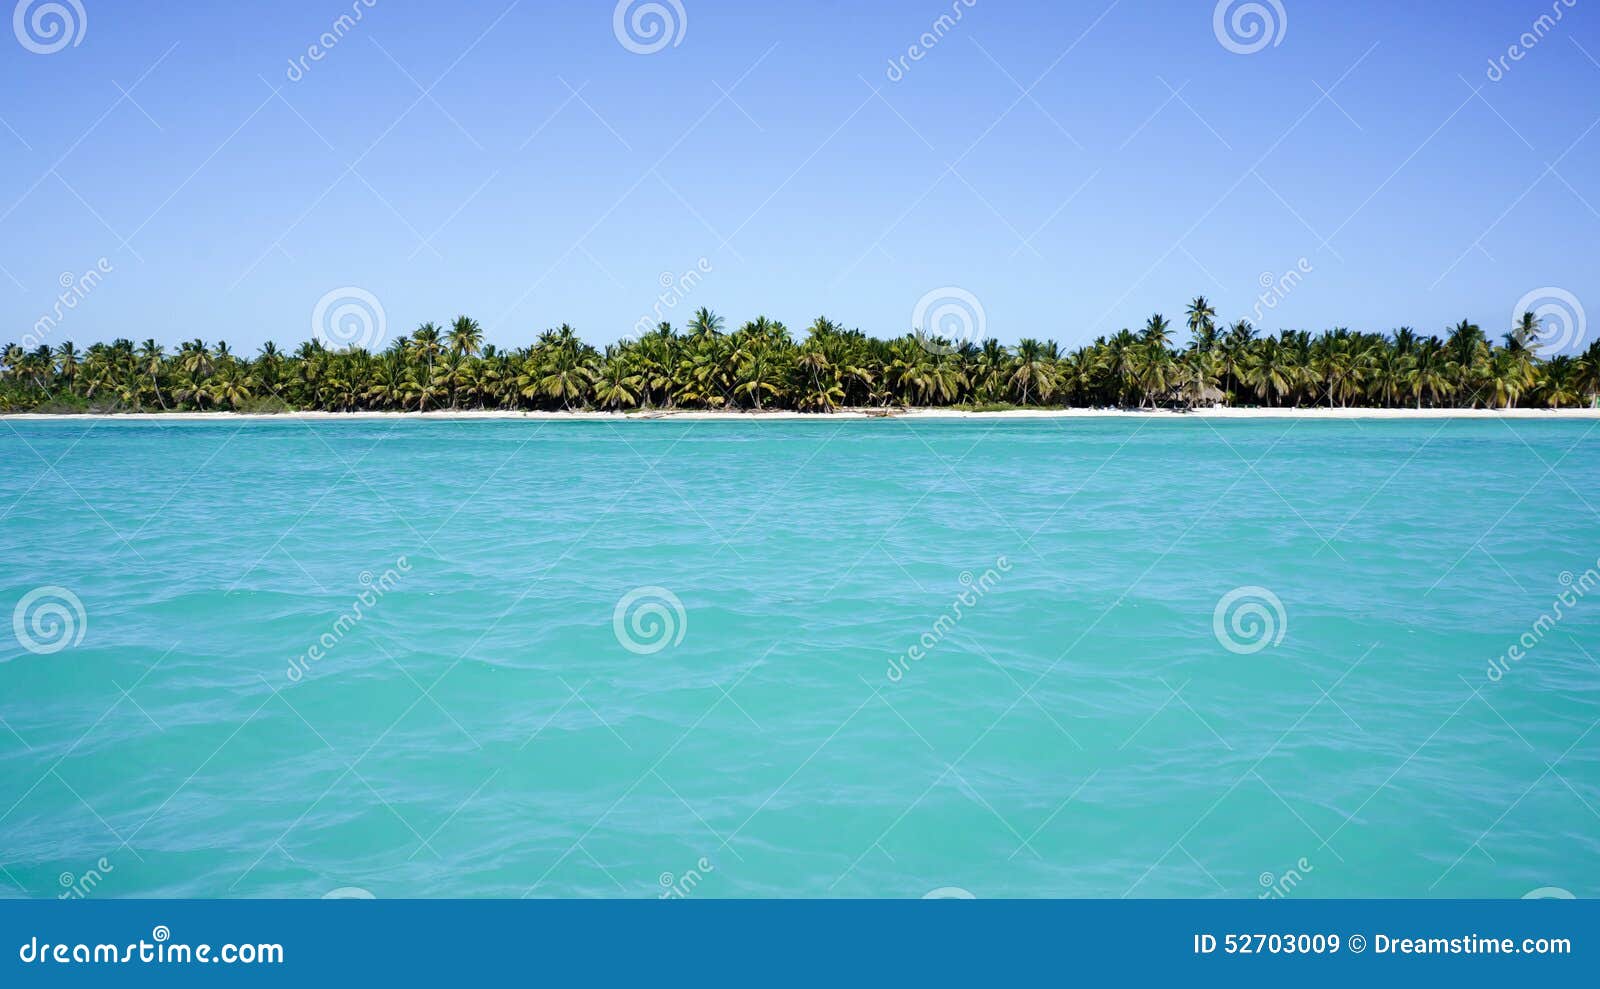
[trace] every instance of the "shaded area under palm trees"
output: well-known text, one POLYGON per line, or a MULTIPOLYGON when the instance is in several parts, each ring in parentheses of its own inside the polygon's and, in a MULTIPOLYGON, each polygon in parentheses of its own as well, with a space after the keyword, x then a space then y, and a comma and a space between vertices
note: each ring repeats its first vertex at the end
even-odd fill
POLYGON ((1578 355, 1541 356, 1538 347, 1539 324, 1529 313, 1497 341, 1466 319, 1439 335, 1422 335, 1405 326, 1388 335, 1336 328, 1318 335, 1292 330, 1261 336, 1247 320, 1220 327, 1210 304, 1198 297, 1187 308, 1188 342, 1178 346, 1171 323, 1158 313, 1139 332, 1125 329, 1067 353, 1054 341, 1025 338, 1009 348, 992 339, 961 343, 909 335, 885 341, 818 317, 798 342, 783 324, 762 316, 730 331, 721 317, 702 307, 681 332, 665 322, 643 337, 595 349, 567 325, 542 333, 532 346, 506 351, 486 343, 479 323, 462 315, 445 330, 430 321, 376 354, 360 348, 331 350, 315 339, 286 354, 270 341, 252 358, 195 338, 169 353, 153 340, 23 348, 13 343, 0 352, 0 411, 319 411, 787 409, 821 414, 847 407, 1061 408, 1065 407, 1188 408, 1221 404, 1281 407, 1568 408, 1595 404, 1600 390, 1600 340, 1578 355))

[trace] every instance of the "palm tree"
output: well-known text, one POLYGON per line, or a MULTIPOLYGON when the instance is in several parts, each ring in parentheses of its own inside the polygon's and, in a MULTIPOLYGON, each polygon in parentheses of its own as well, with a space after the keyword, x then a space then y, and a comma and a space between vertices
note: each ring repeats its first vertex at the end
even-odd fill
POLYGON ((1583 355, 1577 358, 1574 384, 1582 399, 1594 405, 1600 395, 1600 340, 1590 345, 1583 355))
POLYGON ((1186 308, 1187 344, 1175 350, 1171 324, 1157 313, 1136 332, 1124 329, 1063 354, 1055 342, 1027 336, 1011 348, 992 338, 929 353, 910 335, 884 340, 818 316, 798 343, 780 321, 759 315, 730 333, 708 308, 697 310, 682 337, 668 323, 599 352, 566 323, 542 333, 532 346, 507 351, 485 344, 482 328, 468 317, 457 317, 446 332, 427 322, 375 355, 356 347, 332 351, 313 338, 286 354, 269 341, 253 359, 235 355, 225 342, 185 341, 170 355, 154 340, 97 342, 80 351, 71 341, 0 347, 0 411, 26 411, 65 396, 84 402, 170 409, 246 408, 259 395, 296 409, 425 411, 436 408, 786 408, 825 413, 842 407, 1010 402, 1025 406, 1203 404, 1221 387, 1225 401, 1252 400, 1272 405, 1479 406, 1506 408, 1527 404, 1564 408, 1600 399, 1600 342, 1578 356, 1540 357, 1535 319, 1524 313, 1501 339, 1492 341, 1469 319, 1449 328, 1443 339, 1401 327, 1388 336, 1340 327, 1318 334, 1289 329, 1261 338, 1246 320, 1220 331, 1210 302, 1198 296, 1186 308))
POLYGON ((1169 347, 1171 340, 1170 322, 1158 312, 1149 318, 1141 335, 1141 342, 1147 346, 1165 348, 1169 347))
POLYGON ((1047 401, 1054 394, 1056 383, 1054 369, 1056 345, 1052 342, 1047 344, 1031 338, 1024 338, 1018 344, 1008 384, 1020 394, 1020 404, 1025 405, 1029 404, 1031 396, 1037 394, 1041 401, 1047 401))
POLYGON ((1187 308, 1187 325, 1191 334, 1191 345, 1197 349, 1209 350, 1215 344, 1216 326, 1215 321, 1216 311, 1203 296, 1197 296, 1187 308))
POLYGON ((1133 351, 1134 369, 1134 378, 1141 394, 1141 409, 1147 402, 1153 407, 1169 393, 1177 378, 1177 363, 1171 352, 1165 346, 1148 339, 1143 345, 1133 351))
POLYGON ((1535 314, 1530 311, 1523 313, 1506 337, 1507 346, 1525 349, 1535 349, 1539 346, 1542 329, 1540 322, 1535 314))
POLYGON ((79 354, 72 342, 68 341, 58 346, 55 353, 55 363, 57 371, 69 389, 74 382, 79 370, 79 354))
POLYGON ((1233 323, 1222 345, 1222 371, 1226 385, 1224 390, 1227 400, 1231 403, 1234 395, 1244 383, 1242 375, 1244 363, 1257 331, 1248 320, 1240 320, 1233 323))
POLYGON ((160 378, 165 357, 163 348, 152 338, 143 342, 138 351, 138 365, 140 372, 148 378, 152 393, 163 410, 167 409, 160 387, 160 378))
POLYGON ((795 360, 795 369, 800 378, 802 394, 818 401, 809 404, 820 405, 819 411, 830 411, 836 402, 830 400, 834 390, 838 390, 838 397, 842 400, 843 390, 838 388, 837 377, 822 342, 832 330, 818 327, 826 321, 819 319, 809 330, 810 337, 802 346, 795 360))
POLYGON ((454 320, 448 333, 448 343, 451 352, 462 357, 472 357, 478 354, 483 344, 484 335, 481 326, 477 321, 463 315, 454 320))
POLYGON ((632 369, 620 348, 612 347, 607 350, 603 369, 594 384, 596 400, 604 407, 614 411, 637 403, 642 378, 632 369))
POLYGON ((1357 356, 1347 331, 1335 331, 1318 340, 1313 346, 1310 367, 1314 376, 1325 386, 1328 406, 1333 408, 1336 398, 1343 407, 1348 405, 1349 398, 1359 393, 1360 373, 1357 356))
POLYGON ((1298 375, 1292 356, 1282 345, 1279 339, 1268 337, 1257 341, 1246 352, 1241 361, 1241 380, 1254 389, 1258 397, 1270 401, 1274 406, 1281 405, 1283 397, 1290 392, 1298 375))
POLYGON ((182 371, 194 378, 202 378, 210 374, 213 367, 212 355, 203 340, 197 338, 180 346, 179 366, 182 371))
POLYGON ((757 336, 736 352, 735 358, 737 365, 734 393, 750 397, 757 411, 762 410, 764 397, 780 395, 780 384, 782 380, 781 364, 777 351, 764 339, 757 336))
POLYGON ((1452 372, 1453 367, 1443 347, 1437 339, 1430 338, 1419 346, 1407 373, 1406 385, 1416 402, 1416 406, 1420 411, 1425 394, 1435 406, 1447 395, 1455 391, 1452 372))
POLYGON ((1494 402, 1505 408, 1514 407, 1518 397, 1531 382, 1528 366, 1508 350, 1497 350, 1490 360, 1486 379, 1487 389, 1494 402))
POLYGON ((1488 356, 1488 344, 1481 328, 1464 319, 1449 330, 1446 344, 1455 363, 1464 369, 1474 366, 1488 356))
POLYGON ((1369 392, 1384 408, 1394 407, 1409 390, 1414 358, 1397 350, 1385 347, 1373 354, 1368 374, 1369 392))
POLYGON ((983 341, 975 358, 972 362, 969 380, 976 399, 985 402, 1002 401, 1005 394, 1007 370, 1009 359, 1006 349, 997 340, 990 338, 983 341))
POLYGON ((1191 408, 1206 400, 1212 390, 1216 388, 1221 376, 1221 358, 1214 350, 1194 348, 1185 353, 1178 361, 1175 383, 1187 404, 1191 408))
POLYGON ((721 333, 724 323, 722 318, 714 314, 708 308, 702 307, 695 312, 688 325, 688 330, 691 337, 696 339, 716 336, 721 333))
POLYGON ((416 403, 418 411, 425 411, 428 403, 440 393, 434 374, 434 365, 443 351, 440 328, 430 321, 422 324, 412 333, 410 344, 413 354, 423 366, 415 370, 410 377, 411 387, 406 390, 416 403))
POLYGON ((1126 404, 1126 398, 1138 389, 1137 375, 1139 364, 1139 340, 1125 328, 1117 332, 1105 345, 1106 351, 1105 367, 1112 379, 1110 383, 1115 394, 1115 404, 1126 404))
POLYGON ((209 383, 204 390, 206 399, 214 406, 234 409, 251 398, 251 382, 246 372, 230 360, 209 383))
POLYGON ((586 403, 594 383, 595 374, 591 364, 592 349, 581 343, 571 325, 563 324, 559 328, 544 333, 526 363, 524 375, 518 378, 525 397, 534 398, 544 397, 557 401, 567 410, 586 403))
POLYGON ((1577 361, 1569 356, 1562 355, 1554 358, 1544 367, 1543 383, 1541 389, 1545 402, 1552 408, 1558 409, 1570 404, 1575 405, 1583 400, 1579 380, 1579 366, 1577 361))

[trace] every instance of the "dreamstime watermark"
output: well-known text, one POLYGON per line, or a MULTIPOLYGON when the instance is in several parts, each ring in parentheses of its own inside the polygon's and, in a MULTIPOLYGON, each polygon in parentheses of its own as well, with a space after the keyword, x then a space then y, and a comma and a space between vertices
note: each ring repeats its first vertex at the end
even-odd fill
POLYGON ((86 635, 88 623, 87 612, 80 598, 67 588, 53 585, 32 589, 19 600, 13 611, 12 628, 17 641, 26 651, 38 655, 50 655, 80 644, 86 635))
POLYGON ((1281 0, 1218 0, 1213 13, 1213 30, 1217 39, 1225 49, 1236 54, 1255 54, 1269 46, 1276 47, 1282 43, 1287 31, 1288 14, 1281 0))
POLYGON ((374 900, 376 896, 364 888, 351 886, 335 888, 323 895, 322 900, 374 900))
POLYGON ((316 641, 302 654, 291 661, 286 676, 292 682, 298 682, 310 671, 312 664, 321 662, 370 612, 385 596, 396 588, 403 577, 411 573, 412 567, 407 557, 401 555, 392 566, 376 577, 371 571, 363 571, 358 578, 364 589, 352 601, 350 605, 316 641))
POLYGON ((950 604, 919 637, 917 644, 910 647, 900 656, 890 660, 887 670, 888 681, 897 683, 902 680, 913 662, 920 662, 954 630, 968 611, 976 606, 1014 567, 1006 556, 996 557, 995 564, 976 577, 971 571, 960 572, 959 581, 965 589, 954 597, 950 604))
POLYGON ((1289 895, 1303 882, 1305 877, 1316 870, 1306 857, 1300 857, 1292 867, 1277 875, 1270 872, 1262 872, 1258 878, 1258 882, 1263 891, 1258 894, 1258 899, 1284 899, 1289 895))
POLYGON ((364 18, 366 11, 377 6, 378 0, 350 0, 350 13, 343 13, 333 20, 328 30, 322 33, 314 43, 308 45, 305 54, 288 59, 287 79, 294 83, 301 81, 311 71, 312 63, 323 61, 364 18))
POLYGON ((630 652, 640 655, 649 655, 681 643, 686 635, 688 615, 682 601, 670 590, 657 586, 645 586, 634 589, 621 597, 614 608, 612 624, 617 642, 630 652))
POLYGON ((1600 560, 1594 566, 1577 575, 1569 571, 1562 572, 1558 579, 1564 589, 1555 596, 1548 610, 1543 612, 1502 655, 1490 661, 1486 675, 1491 682, 1499 682, 1514 664, 1523 660, 1541 643, 1588 594, 1600 586, 1600 560))
POLYGON ((678 275, 668 272, 662 272, 658 280, 662 290, 649 313, 640 316, 633 326, 634 338, 642 337, 653 330, 700 285, 705 275, 712 272, 713 267, 707 258, 701 257, 692 268, 678 275))
POLYGON ((1521 899, 1557 899, 1572 900, 1577 898, 1572 892, 1564 888, 1552 886, 1547 886, 1534 889, 1525 894, 1521 899))
POLYGON ((1504 79, 1511 69, 1510 63, 1520 62, 1550 34, 1564 17, 1567 10, 1577 7, 1577 0, 1550 0, 1551 13, 1539 15, 1533 22, 1528 31, 1519 36, 1518 41, 1508 46, 1504 55, 1489 58, 1486 76, 1492 82, 1498 82, 1504 79))
POLYGON ((643 55, 656 54, 669 46, 678 47, 683 42, 687 29, 687 13, 681 0, 618 0, 613 13, 613 31, 618 42, 629 52, 643 55))
POLYGON ((64 890, 58 894, 58 899, 85 899, 90 895, 103 883, 106 876, 115 871, 114 867, 106 857, 101 857, 91 868, 78 875, 63 871, 58 878, 58 883, 64 890))
POLYGON ((1273 311, 1286 300, 1303 281, 1305 276, 1313 272, 1315 268, 1306 257, 1300 257, 1292 268, 1281 274, 1262 272, 1257 279, 1261 290, 1257 296, 1253 309, 1254 323, 1261 323, 1266 312, 1273 311))
POLYGON ((694 867, 678 875, 668 872, 661 873, 657 880, 663 891, 659 894, 658 899, 685 899, 694 892, 707 876, 716 871, 714 866, 706 857, 700 857, 694 867))
POLYGON ((947 886, 934 889, 923 895, 922 900, 954 899, 973 900, 978 898, 973 893, 963 887, 947 886))
POLYGON ((314 336, 332 349, 359 348, 373 351, 385 338, 387 327, 386 313, 380 301, 370 292, 354 286, 345 286, 326 293, 316 304, 313 310, 311 323, 314 336))
POLYGON ((1537 321, 1539 328, 1533 340, 1528 342, 1529 347, 1553 354, 1578 347, 1586 337, 1586 314, 1582 305, 1574 294, 1564 289, 1553 287, 1542 287, 1529 292, 1518 301, 1513 311, 1513 325, 1519 324, 1524 314, 1532 313, 1537 321))
POLYGON ((922 348, 932 355, 948 355, 960 351, 964 346, 975 343, 984 338, 986 333, 986 314, 979 300, 970 292, 958 287, 946 286, 929 291, 919 299, 912 313, 913 334, 922 348))
POLYGON ((976 7, 978 0, 950 0, 950 13, 943 13, 934 20, 927 31, 923 32, 914 43, 907 47, 905 54, 889 58, 886 73, 888 80, 896 83, 902 80, 910 70, 912 62, 920 62, 946 37, 963 18, 966 10, 976 7))
POLYGON ((238 944, 228 943, 219 945, 172 942, 172 932, 167 925, 159 924, 151 929, 149 942, 142 937, 136 942, 121 945, 113 943, 41 943, 36 935, 19 945, 18 958, 23 964, 93 965, 141 963, 148 964, 283 964, 284 947, 277 943, 238 944))
POLYGON ((75 310, 103 281, 105 276, 113 271, 114 267, 106 257, 100 257, 95 265, 80 275, 64 271, 59 277, 58 282, 62 290, 56 298, 50 310, 35 321, 30 332, 22 337, 21 344, 24 350, 30 350, 38 347, 57 329, 69 313, 75 310))
POLYGON ((87 13, 81 0, 17 0, 13 16, 14 33, 19 43, 30 52, 43 55, 54 54, 68 47, 78 47, 84 39, 87 29, 87 13))
POLYGON ((1249 655, 1280 644, 1288 631, 1288 615, 1281 599, 1268 588, 1257 586, 1242 586, 1228 592, 1218 601, 1213 614, 1213 632, 1218 642, 1231 652, 1241 655, 1249 655))

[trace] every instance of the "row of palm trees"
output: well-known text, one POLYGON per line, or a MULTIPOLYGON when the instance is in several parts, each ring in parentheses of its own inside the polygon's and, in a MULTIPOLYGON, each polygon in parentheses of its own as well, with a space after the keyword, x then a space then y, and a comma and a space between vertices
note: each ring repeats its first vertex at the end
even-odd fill
POLYGON ((1025 338, 1011 348, 994 340, 954 341, 910 335, 884 341, 819 317, 798 342, 783 324, 762 316, 730 331, 719 316, 702 307, 681 333, 666 322, 642 337, 595 349, 566 325, 543 333, 532 346, 506 351, 485 342, 481 325, 464 315, 445 328, 428 322, 376 353, 360 348, 330 349, 314 339, 288 354, 269 342, 252 358, 193 339, 170 353, 155 341, 97 343, 80 352, 72 343, 0 350, 0 411, 104 409, 262 411, 291 409, 423 411, 453 409, 792 409, 822 413, 845 407, 940 406, 993 407, 1191 407, 1203 405, 1555 408, 1594 404, 1600 391, 1600 340, 1580 354, 1544 357, 1538 350, 1540 326, 1530 313, 1496 340, 1465 319, 1438 336, 1402 328, 1386 335, 1339 328, 1316 335, 1296 330, 1261 336, 1247 320, 1223 327, 1203 296, 1187 308, 1188 342, 1177 346, 1172 323, 1156 314, 1138 332, 1126 329, 1068 352, 1052 341, 1025 338))

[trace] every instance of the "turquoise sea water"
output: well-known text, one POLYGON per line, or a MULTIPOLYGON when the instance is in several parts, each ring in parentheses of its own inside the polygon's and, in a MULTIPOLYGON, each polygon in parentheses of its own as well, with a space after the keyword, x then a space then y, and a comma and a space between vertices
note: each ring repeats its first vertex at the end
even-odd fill
POLYGON ((339 889, 397 896, 894 896, 956 888, 980 896, 1519 896, 1543 886, 1600 896, 1600 589, 1579 598, 1600 554, 1600 435, 1589 422, 819 421, 792 422, 8 422, 0 430, 0 621, 0 750, 0 889, 12 896, 322 896, 339 889), (1526 634, 1536 643, 1494 679, 1488 669, 1526 634), (1577 603, 1542 622, 1564 589, 1577 603))

